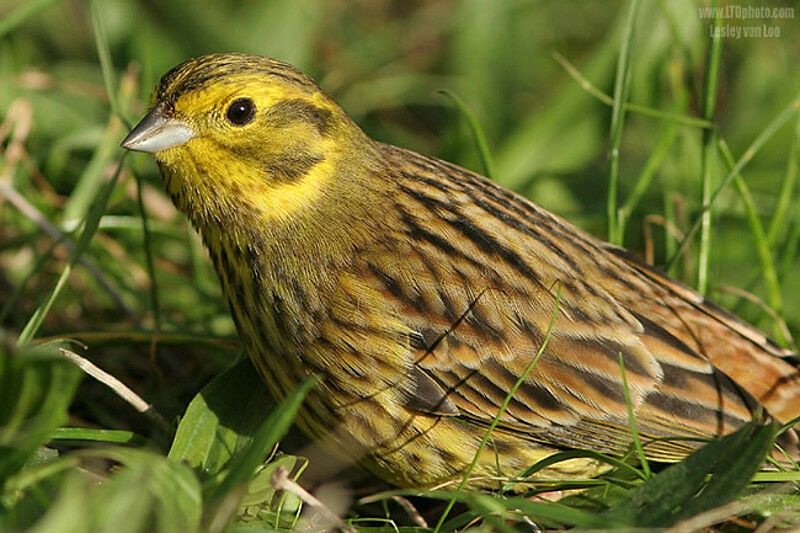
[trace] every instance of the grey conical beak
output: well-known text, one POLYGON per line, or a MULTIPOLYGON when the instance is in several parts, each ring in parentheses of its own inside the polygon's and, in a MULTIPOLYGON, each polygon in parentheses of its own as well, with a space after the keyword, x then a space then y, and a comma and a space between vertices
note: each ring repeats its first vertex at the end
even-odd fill
POLYGON ((122 142, 121 146, 126 149, 143 152, 154 153, 181 145, 193 138, 197 135, 190 127, 180 120, 165 116, 163 105, 157 105, 136 125, 122 142))

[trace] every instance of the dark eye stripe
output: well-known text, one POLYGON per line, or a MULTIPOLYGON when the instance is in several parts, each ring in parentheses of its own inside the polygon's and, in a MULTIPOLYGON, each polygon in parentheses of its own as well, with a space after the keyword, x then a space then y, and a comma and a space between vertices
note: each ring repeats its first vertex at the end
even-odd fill
POLYGON ((307 174, 311 168, 324 160, 324 156, 302 150, 296 153, 266 164, 264 168, 268 173, 273 181, 286 183, 298 180, 307 174))
POLYGON ((330 110, 319 107, 305 100, 299 99, 294 99, 284 100, 276 103, 265 112, 266 119, 271 126, 278 127, 283 127, 297 121, 301 121, 306 122, 314 126, 318 131, 320 135, 325 136, 330 130, 333 124, 333 114, 330 110))

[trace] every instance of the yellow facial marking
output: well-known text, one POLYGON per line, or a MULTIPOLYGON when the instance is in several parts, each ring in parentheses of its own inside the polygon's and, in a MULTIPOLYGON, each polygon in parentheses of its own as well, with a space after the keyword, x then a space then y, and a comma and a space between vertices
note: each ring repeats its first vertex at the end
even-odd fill
POLYGON ((226 212, 232 212, 237 202, 245 204, 266 221, 279 219, 288 222, 300 210, 321 201, 326 184, 337 172, 336 164, 342 154, 341 141, 329 125, 340 112, 335 104, 318 88, 283 82, 282 78, 238 73, 176 94, 172 106, 176 118, 186 123, 197 135, 183 145, 160 152, 156 156, 173 177, 167 180, 167 186, 175 198, 184 198, 188 205, 204 205, 209 219, 223 220, 226 212), (242 125, 231 124, 225 113, 233 101, 246 97, 255 104, 256 119, 242 125), (299 104, 294 106, 280 106, 281 102, 299 104))
POLYGON ((305 176, 293 182, 271 185, 270 194, 258 196, 256 205, 265 218, 278 218, 287 221, 297 211, 320 200, 326 182, 333 174, 333 165, 331 161, 326 159, 313 166, 305 176))
POLYGON ((233 81, 228 81, 211 84, 197 91, 189 91, 181 95, 174 104, 178 113, 189 115, 194 115, 206 113, 215 106, 219 106, 224 109, 227 104, 240 97, 249 97, 255 101, 260 112, 283 100, 302 99, 328 110, 336 109, 321 92, 310 94, 301 88, 288 85, 264 84, 262 79, 256 76, 244 77, 239 76, 233 81))
POLYGON ((276 219, 286 221, 299 210, 320 201, 326 183, 335 175, 334 168, 335 161, 328 157, 314 164, 302 177, 290 182, 277 182, 269 179, 263 170, 244 161, 231 158, 230 154, 210 139, 198 137, 183 145, 158 153, 157 157, 165 167, 172 169, 184 179, 168 181, 170 192, 198 193, 210 197, 223 198, 235 203, 237 194, 256 208, 260 216, 266 221, 276 219))

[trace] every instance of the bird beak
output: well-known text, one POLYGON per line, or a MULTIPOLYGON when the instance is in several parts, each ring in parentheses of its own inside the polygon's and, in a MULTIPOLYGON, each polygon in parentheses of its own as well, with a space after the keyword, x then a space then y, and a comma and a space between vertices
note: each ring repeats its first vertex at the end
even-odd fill
POLYGON ((190 127, 180 120, 166 116, 164 112, 164 106, 160 104, 155 107, 135 126, 121 143, 122 147, 130 150, 151 153, 155 153, 181 145, 194 138, 196 134, 190 127))

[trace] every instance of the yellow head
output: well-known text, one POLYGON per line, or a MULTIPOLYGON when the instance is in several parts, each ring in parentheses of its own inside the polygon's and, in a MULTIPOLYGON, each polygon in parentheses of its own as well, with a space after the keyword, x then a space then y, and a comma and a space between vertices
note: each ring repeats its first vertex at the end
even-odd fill
POLYGON ((199 226, 250 214, 259 220, 286 218, 318 199, 342 158, 344 146, 366 142, 366 138, 341 109, 309 78, 288 64, 269 58, 240 54, 219 54, 190 60, 176 67, 162 77, 153 95, 151 110, 122 143, 124 148, 153 153, 161 166, 167 188, 177 205, 199 226))

